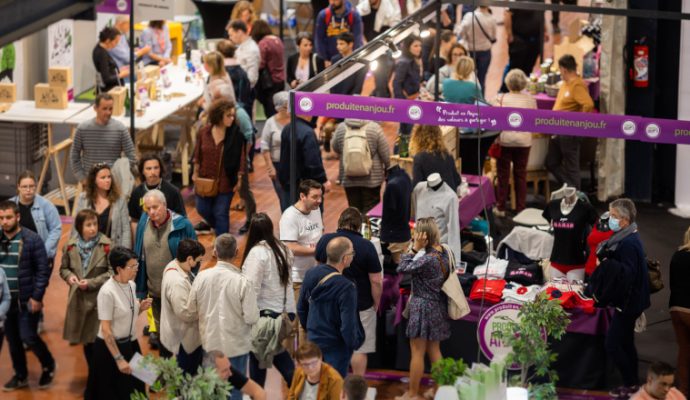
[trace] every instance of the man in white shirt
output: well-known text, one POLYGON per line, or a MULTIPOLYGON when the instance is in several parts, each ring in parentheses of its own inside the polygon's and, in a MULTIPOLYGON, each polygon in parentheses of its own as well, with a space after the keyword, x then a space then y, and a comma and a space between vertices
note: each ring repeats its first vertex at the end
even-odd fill
POLYGON ((205 253, 205 249, 198 241, 190 239, 183 239, 178 246, 176 257, 164 269, 161 289, 162 297, 162 306, 160 324, 160 341, 172 355, 177 355, 177 363, 183 371, 192 375, 196 373, 202 361, 203 351, 201 347, 198 324, 198 315, 189 312, 187 306, 194 276, 192 270, 195 266, 198 271, 201 260, 205 253))
MULTIPOLYGON (((301 182, 298 189, 299 195, 299 200, 282 214, 280 222, 280 239, 295 255, 291 273, 296 300, 299 296, 303 279, 307 271, 316 265, 315 254, 316 245, 321 237, 324 229, 321 212, 319 208, 322 201, 323 185, 311 179, 306 179, 301 182)), ((306 338, 303 331, 300 327, 300 343, 306 338)))
MULTIPOLYGON (((230 262, 237 254, 237 242, 231 234, 222 234, 215 240, 214 253, 218 260, 215 267, 202 271, 194 281, 189 299, 188 311, 199 315, 199 330, 204 351, 219 351, 226 355, 234 368, 243 372, 247 371, 249 353, 252 349, 250 328, 258 321, 259 313, 256 294, 251 283, 242 273, 241 269, 230 262)), ((234 388, 231 395, 231 400, 242 400, 241 390, 234 388)))
POLYGON ((259 67, 261 59, 260 50, 258 46, 248 33, 248 29, 245 23, 239 20, 234 20, 229 23, 227 29, 229 38, 237 47, 235 57, 241 66, 247 74, 251 87, 254 88, 258 80, 259 72, 259 67))

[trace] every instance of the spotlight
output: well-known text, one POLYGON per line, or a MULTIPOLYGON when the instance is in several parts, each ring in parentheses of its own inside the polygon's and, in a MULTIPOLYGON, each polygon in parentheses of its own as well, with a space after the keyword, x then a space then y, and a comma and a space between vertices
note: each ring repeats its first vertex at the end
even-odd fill
POLYGON ((370 62, 369 63, 369 67, 370 71, 376 71, 378 67, 378 60, 374 60, 370 62))
POLYGON ((391 41, 387 41, 386 43, 391 53, 392 58, 397 59, 402 55, 402 53, 395 44, 391 41))
POLYGON ((420 38, 424 39, 428 38, 431 34, 430 30, 427 27, 420 32, 420 38))

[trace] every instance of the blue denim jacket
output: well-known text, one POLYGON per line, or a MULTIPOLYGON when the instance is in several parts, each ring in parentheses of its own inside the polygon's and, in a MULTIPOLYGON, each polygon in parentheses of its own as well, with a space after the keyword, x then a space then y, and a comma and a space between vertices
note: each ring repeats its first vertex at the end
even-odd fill
MULTIPOLYGON (((50 201, 39 195, 36 195, 32 207, 31 212, 38 234, 44 243, 48 259, 54 259, 59 241, 61 236, 62 230, 61 220, 57 208, 50 201)), ((19 200, 18 196, 14 196, 10 200, 18 204, 19 200)))

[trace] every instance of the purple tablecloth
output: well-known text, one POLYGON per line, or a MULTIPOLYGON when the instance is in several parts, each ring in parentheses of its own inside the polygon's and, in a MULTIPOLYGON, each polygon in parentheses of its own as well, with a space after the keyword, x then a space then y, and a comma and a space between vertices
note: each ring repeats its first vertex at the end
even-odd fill
MULTIPOLYGON (((461 199, 459 205, 459 217, 461 229, 468 226, 471 222, 484 208, 484 204, 489 208, 496 202, 493 186, 488 178, 474 175, 462 175, 467 181, 469 185, 469 194, 461 199), (484 194, 482 199, 482 192, 479 190, 480 186, 480 181, 484 194)), ((380 203, 368 212, 368 216, 374 218, 381 218, 382 214, 382 203, 380 203)))

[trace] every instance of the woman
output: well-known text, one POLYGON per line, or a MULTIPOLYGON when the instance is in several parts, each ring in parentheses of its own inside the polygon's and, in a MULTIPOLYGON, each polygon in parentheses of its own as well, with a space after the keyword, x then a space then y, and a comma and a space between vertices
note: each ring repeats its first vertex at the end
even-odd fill
POLYGON ((623 198, 612 201, 609 206, 609 227, 614 233, 612 237, 601 245, 597 251, 597 255, 603 264, 607 260, 618 263, 624 268, 629 284, 628 295, 615 310, 614 315, 609 325, 605 341, 605 348, 609 356, 621 373, 624 385, 613 390, 609 393, 615 397, 629 396, 637 391, 639 382, 638 369, 638 359, 634 341, 634 334, 635 323, 645 309, 650 306, 649 274, 648 273, 645 254, 636 223, 636 207, 630 199, 623 198))
MULTIPOLYGON (((253 215, 243 256, 244 262, 242 268, 243 272, 253 284, 257 298, 257 303, 261 317, 277 318, 284 312, 289 313, 293 319, 296 311, 294 295, 290 273, 293 257, 292 252, 279 240, 273 234, 273 224, 269 216, 263 212, 253 215)), ((294 370, 294 364, 287 350, 284 350, 273 357, 273 364, 281 374, 288 385, 292 382, 294 370)), ((252 353, 250 359, 250 377, 261 386, 264 386, 266 375, 266 368, 261 366, 256 354, 252 353)))
POLYGON ((480 84, 484 86, 487 72, 491 62, 491 49, 496 40, 497 25, 496 20, 493 16, 491 10, 488 6, 479 6, 475 10, 464 14, 461 24, 461 36, 470 51, 470 56, 477 61, 477 72, 480 84))
POLYGON ((674 330, 678 347, 677 372, 678 389, 687 397, 690 395, 690 228, 685 232, 683 244, 674 254, 670 263, 670 292, 669 307, 674 330))
MULTIPOLYGON (((203 58, 204 68, 208 73, 209 75, 204 87, 203 97, 199 101, 198 105, 206 109, 211 105, 214 91, 219 85, 226 84, 232 87, 233 84, 224 66, 224 58, 221 53, 214 51, 204 55, 203 58)), ((235 102, 235 97, 234 86, 232 91, 229 91, 230 95, 228 100, 235 102)))
POLYGON ((313 52, 314 43, 311 34, 307 32, 300 32, 297 37, 297 41, 298 53, 291 55, 287 60, 287 81, 292 89, 296 88, 300 84, 304 83, 325 69, 325 62, 320 56, 313 52))
POLYGON ((211 196, 196 194, 196 206, 199 213, 214 229, 217 236, 229 232, 229 207, 238 182, 237 174, 244 159, 246 143, 235 121, 235 104, 225 99, 213 101, 208 112, 208 124, 201 128, 198 134, 194 157, 194 172, 191 179, 196 183, 200 178, 216 180, 217 193, 211 196))
MULTIPOLYGON (((422 40, 417 36, 412 35, 405 39, 402 56, 397 62, 395 68, 395 74, 393 82, 393 89, 395 98, 402 99, 416 99, 419 95, 423 75, 422 58, 422 40)), ((411 124, 400 123, 400 135, 409 135, 413 129, 411 124)))
POLYGON ((413 157, 413 188, 418 183, 426 180, 429 175, 436 172, 440 174, 444 182, 454 190, 461 184, 461 179, 456 167, 453 157, 448 151, 443 141, 441 129, 437 126, 427 125, 418 125, 413 132, 410 143, 410 153, 413 157))
MULTIPOLYGON (((459 43, 454 43, 450 48, 447 57, 448 62, 444 66, 439 69, 438 77, 439 85, 439 96, 443 99, 443 89, 442 82, 446 79, 450 78, 457 63, 460 57, 468 55, 467 51, 463 45, 459 43)), ((436 76, 432 75, 428 81, 426 87, 429 92, 433 95, 435 92, 435 88, 436 76)), ((474 81, 474 76, 470 79, 474 81)))
POLYGON ((283 189, 277 177, 277 170, 280 159, 282 130, 290 121, 291 117, 288 108, 289 94, 285 91, 275 93, 273 100, 277 113, 266 120, 261 137, 261 151, 264 158, 268 176, 271 180, 279 200, 280 204, 281 212, 285 211, 290 205, 289 193, 283 189))
MULTIPOLYGON (((501 149, 501 154, 497 161, 497 176, 498 180, 496 216, 505 216, 505 205, 510 188, 510 173, 512 164, 516 203, 516 213, 525 210, 527 185, 526 180, 528 162, 531 144, 531 133, 522 131, 502 131, 498 139, 501 149)), ((509 92, 500 95, 493 104, 497 106, 518 108, 537 109, 537 104, 533 97, 523 91, 527 85, 527 77, 520 69, 511 69, 504 80, 509 92)))
POLYGON ((114 87, 122 85, 122 78, 129 76, 129 69, 125 67, 121 70, 117 67, 117 65, 108 52, 115 48, 121 38, 121 34, 116 28, 110 27, 105 27, 99 34, 99 42, 95 47, 92 53, 92 59, 96 72, 97 87, 98 93, 102 93, 107 92, 114 87))
POLYGON ((146 54, 142 57, 142 62, 146 65, 155 65, 164 66, 171 63, 172 44, 170 38, 170 34, 165 20, 151 20, 146 28, 142 33, 140 37, 141 47, 150 46, 151 51, 146 54))
POLYGON ((25 171, 19 175, 17 182, 17 191, 18 195, 9 199, 18 205, 20 212, 20 225, 39 234, 45 245, 47 256, 52 266, 52 261, 55 257, 58 244, 61 236, 62 226, 58 210, 50 201, 37 194, 37 185, 34 173, 31 171, 25 171))
POLYGON ((429 80, 435 73, 435 65, 437 65, 439 70, 444 66, 450 63, 451 59, 449 52, 452 46, 457 43, 457 38, 451 30, 445 29, 441 31, 440 39, 441 37, 439 53, 439 60, 436 59, 436 48, 434 47, 430 53, 428 59, 429 70, 425 71, 425 80, 429 80))
POLYGON ((114 400, 129 399, 132 393, 139 392, 145 394, 145 384, 131 375, 132 371, 129 361, 135 353, 141 353, 135 330, 136 320, 141 312, 145 311, 151 306, 152 298, 139 301, 136 297, 136 285, 133 281, 136 276, 138 268, 137 256, 132 250, 121 247, 113 247, 110 252, 108 260, 113 269, 114 275, 103 284, 97 296, 98 317, 100 321, 100 327, 93 348, 93 358, 89 374, 85 399, 114 400))
POLYGON ((456 65, 453 76, 443 81, 443 89, 444 97, 447 102, 463 104, 474 104, 476 101, 484 99, 478 84, 472 80, 475 72, 475 65, 473 59, 467 56, 461 56, 456 65))
POLYGON ((239 20, 243 21, 247 27, 247 33, 251 35, 253 26, 257 19, 254 8, 251 2, 244 0, 239 0, 233 7, 231 12, 230 21, 239 20))
POLYGON ((434 218, 418 218, 415 227, 415 232, 411 253, 403 255, 397 270, 398 273, 407 273, 411 275, 412 285, 412 294, 408 304, 409 310, 409 320, 406 333, 410 341, 411 357, 410 363, 409 388, 405 394, 395 399, 424 399, 419 394, 420 381, 424 371, 424 356, 428 354, 431 364, 441 359, 440 342, 450 337, 450 325, 448 319, 447 298, 441 289, 451 270, 449 262, 449 256, 439 242, 440 234, 434 218))
POLYGON ((74 224, 79 236, 70 238, 64 247, 62 255, 62 262, 60 266, 60 277, 70 286, 63 332, 63 338, 68 341, 70 345, 83 344, 87 366, 92 369, 93 344, 98 333, 99 323, 97 305, 97 296, 100 289, 112 273, 108 260, 110 250, 111 240, 98 231, 98 215, 92 209, 84 209, 77 213, 74 224))
POLYGON ((257 82, 257 98, 264 107, 266 117, 272 117, 276 112, 273 102, 273 94, 285 90, 285 82, 286 78, 284 58, 285 49, 282 41, 277 36, 273 35, 270 27, 266 21, 262 20, 257 20, 254 25, 251 36, 258 45, 260 50, 261 60, 259 67, 259 82, 257 82))
POLYGON ((311 342, 304 342, 298 349, 296 353, 296 359, 298 366, 295 372, 288 394, 288 400, 301 400, 305 399, 320 400, 339 400, 343 384, 343 379, 339 373, 331 366, 323 361, 322 353, 318 346, 311 342))
MULTIPOLYGON (((98 217, 98 227, 100 232, 111 239, 113 246, 119 246, 130 248, 132 244, 131 238, 132 234, 130 224, 129 213, 126 200, 121 194, 118 185, 113 179, 110 167, 105 163, 98 163, 93 166, 89 172, 84 192, 80 194, 75 208, 77 212, 86 209, 94 210, 98 217)), ((72 236, 77 237, 77 231, 73 227, 72 236)))

